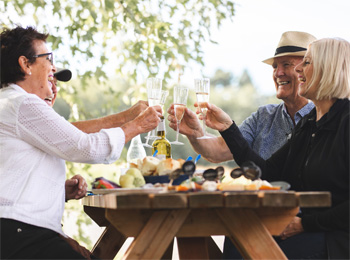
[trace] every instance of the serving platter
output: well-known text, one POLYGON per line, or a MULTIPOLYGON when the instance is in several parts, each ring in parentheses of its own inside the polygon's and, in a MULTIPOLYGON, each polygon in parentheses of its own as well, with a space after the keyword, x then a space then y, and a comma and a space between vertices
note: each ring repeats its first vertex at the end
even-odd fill
MULTIPOLYGON (((156 184, 157 183, 169 183, 170 181, 169 176, 167 175, 163 175, 161 176, 144 176, 146 183, 156 184)), ((172 185, 177 185, 181 184, 181 183, 189 178, 189 176, 187 175, 180 175, 178 178, 173 181, 172 185)))
POLYGON ((162 187, 154 187, 152 188, 124 188, 106 189, 92 189, 92 195, 109 194, 115 193, 119 194, 136 193, 158 193, 166 191, 166 188, 162 187))

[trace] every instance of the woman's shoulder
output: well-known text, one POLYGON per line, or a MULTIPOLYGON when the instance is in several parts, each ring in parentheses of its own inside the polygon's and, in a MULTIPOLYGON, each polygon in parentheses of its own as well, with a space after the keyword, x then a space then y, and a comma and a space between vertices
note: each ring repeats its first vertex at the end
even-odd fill
POLYGON ((18 105, 24 101, 27 97, 27 94, 29 93, 26 92, 20 87, 14 84, 12 84, 8 86, 0 89, 0 99, 2 100, 3 106, 4 107, 6 107, 5 103, 6 104, 12 104, 12 106, 18 105))
POLYGON ((10 85, 0 90, 0 99, 1 99, 3 104, 2 104, 4 108, 6 107, 17 110, 22 106, 26 106, 28 105, 32 106, 41 105, 46 105, 46 103, 36 95, 27 92, 19 86, 15 84, 10 84, 10 85))
POLYGON ((330 119, 335 118, 340 118, 341 121, 349 121, 350 109, 350 100, 348 99, 338 99, 331 108, 329 112, 329 115, 330 119))

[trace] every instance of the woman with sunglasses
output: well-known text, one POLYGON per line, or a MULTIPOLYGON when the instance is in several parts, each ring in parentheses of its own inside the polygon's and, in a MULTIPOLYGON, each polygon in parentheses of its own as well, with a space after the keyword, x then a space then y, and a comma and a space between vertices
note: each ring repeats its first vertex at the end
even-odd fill
POLYGON ((271 181, 282 180, 291 183, 291 190, 302 191, 330 191, 332 196, 332 208, 318 208, 308 209, 302 208, 300 213, 286 228, 277 240, 281 248, 289 259, 349 259, 349 181, 350 135, 349 131, 350 123, 349 117, 350 111, 350 43, 339 38, 318 40, 311 43, 303 60, 295 69, 299 76, 299 95, 311 100, 315 104, 315 108, 296 126, 288 143, 266 160, 264 160, 253 151, 242 136, 236 125, 224 111, 209 103, 206 121, 207 126, 220 131, 236 162, 240 165, 247 161, 254 161, 262 169, 262 178, 271 181))
POLYGON ((53 93, 50 81, 53 77, 53 58, 52 53, 48 51, 46 44, 47 34, 41 34, 31 27, 26 28, 18 27, 12 30, 6 29, 0 34, 1 51, 0 53, 1 67, 0 110, 0 223, 0 259, 90 259, 90 254, 83 250, 79 250, 79 246, 67 243, 66 235, 62 231, 61 223, 65 200, 65 160, 83 163, 111 163, 119 158, 125 143, 131 140, 134 136, 154 129, 160 121, 161 107, 149 107, 133 120, 124 124, 120 127, 105 129, 92 134, 84 133, 55 112, 52 108, 53 93))

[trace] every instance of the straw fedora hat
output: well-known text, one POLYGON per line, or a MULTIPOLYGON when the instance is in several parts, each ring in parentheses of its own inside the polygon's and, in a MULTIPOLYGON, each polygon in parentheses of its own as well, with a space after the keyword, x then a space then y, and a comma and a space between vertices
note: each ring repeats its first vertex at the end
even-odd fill
POLYGON ((271 65, 273 64, 274 58, 284 56, 304 56, 306 52, 308 45, 312 42, 316 40, 316 38, 312 35, 308 33, 304 32, 292 31, 288 31, 284 33, 283 33, 280 40, 275 52, 275 54, 273 57, 263 60, 264 63, 271 65))

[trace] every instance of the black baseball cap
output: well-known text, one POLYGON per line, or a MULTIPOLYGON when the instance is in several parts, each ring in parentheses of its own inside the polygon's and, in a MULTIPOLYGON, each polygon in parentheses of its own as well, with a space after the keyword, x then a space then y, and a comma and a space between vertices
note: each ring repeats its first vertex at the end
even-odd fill
POLYGON ((57 80, 60 81, 66 82, 70 80, 72 76, 72 72, 68 69, 61 68, 57 68, 57 70, 54 74, 54 78, 55 76, 57 80))

